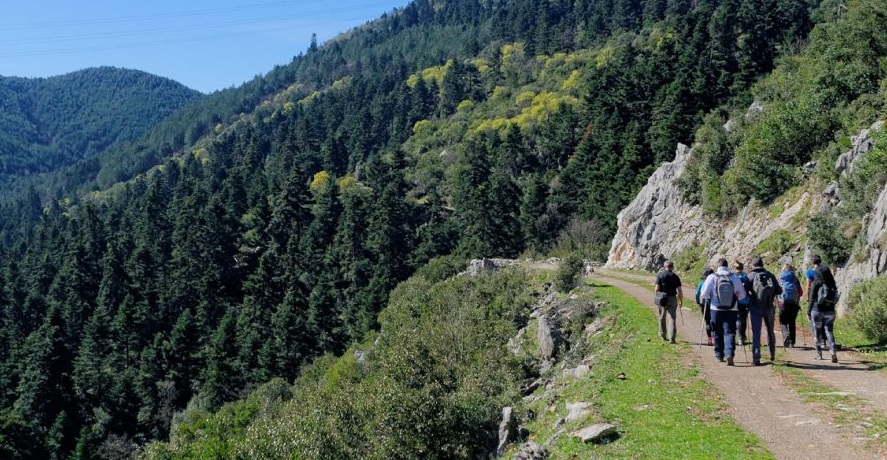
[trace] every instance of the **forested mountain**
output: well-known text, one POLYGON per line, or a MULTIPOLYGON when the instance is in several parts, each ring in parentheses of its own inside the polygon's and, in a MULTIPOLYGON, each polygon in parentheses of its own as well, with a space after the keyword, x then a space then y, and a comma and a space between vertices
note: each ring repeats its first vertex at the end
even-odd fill
POLYGON ((660 161, 669 159, 677 142, 689 143, 706 113, 748 105, 751 85, 773 68, 776 56, 802 48, 815 21, 828 19, 832 7, 793 1, 735 0, 689 2, 680 0, 539 1, 416 0, 404 8, 346 34, 239 88, 218 92, 177 113, 140 139, 83 161, 51 179, 51 187, 67 199, 46 201, 36 192, 2 209, 0 297, 0 453, 15 458, 116 458, 130 454, 133 445, 168 437, 173 415, 188 404, 211 411, 275 377, 294 380, 305 365, 323 354, 337 354, 378 327, 377 316, 395 285, 435 257, 437 266, 459 265, 469 257, 505 256, 560 247, 599 256, 613 230, 615 216, 660 161))
POLYGON ((57 77, 34 78, 0 77, 0 177, 19 176, 56 170, 103 151, 116 142, 134 139, 153 127, 161 120, 188 103, 200 98, 201 94, 176 82, 140 71, 107 67, 82 70, 57 77))

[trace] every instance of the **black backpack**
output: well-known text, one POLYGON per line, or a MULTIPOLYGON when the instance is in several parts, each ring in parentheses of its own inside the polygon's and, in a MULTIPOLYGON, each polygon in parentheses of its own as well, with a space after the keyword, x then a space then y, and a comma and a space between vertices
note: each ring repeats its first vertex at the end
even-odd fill
POLYGON ((818 288, 817 295, 816 308, 820 311, 834 311, 839 298, 837 290, 830 287, 824 283, 818 288))
POLYGON ((752 283, 753 292, 758 306, 764 307, 771 306, 776 295, 780 294, 782 290, 779 285, 776 279, 771 273, 764 271, 760 272, 755 272, 755 276, 752 283))

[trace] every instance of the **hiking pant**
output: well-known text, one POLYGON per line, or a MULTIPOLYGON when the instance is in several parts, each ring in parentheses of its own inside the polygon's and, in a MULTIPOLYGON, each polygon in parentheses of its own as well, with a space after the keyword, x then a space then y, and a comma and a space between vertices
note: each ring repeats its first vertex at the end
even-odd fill
MULTIPOLYGON (((704 304, 703 305, 699 305, 701 314, 705 325, 705 329, 707 337, 710 338, 712 337, 712 324, 710 319, 711 315, 707 315, 707 311, 710 308, 704 304)), ((706 299, 704 302, 708 302, 706 299)))
POLYGON ((769 355, 771 360, 775 358, 775 350, 776 342, 774 329, 775 311, 773 305, 765 307, 752 306, 750 309, 752 337, 752 356, 754 361, 760 361, 761 357, 761 327, 762 319, 767 331, 769 355))
POLYGON ((783 343, 784 347, 794 346, 796 342, 796 322, 797 316, 800 310, 800 306, 797 302, 787 301, 779 308, 779 317, 783 338, 783 343))
POLYGON ((659 335, 664 339, 674 341, 676 338, 676 318, 678 301, 676 296, 667 296, 667 307, 659 306, 659 335), (671 325, 669 337, 666 336, 667 316, 671 316, 671 325))
POLYGON ((711 314, 712 334, 714 342, 714 347, 715 357, 720 360, 726 357, 734 357, 734 341, 737 325, 738 311, 721 311, 712 309, 711 314))
POLYGON ((831 353, 835 353, 835 345, 833 329, 836 315, 835 311, 824 312, 814 309, 811 313, 811 319, 817 334, 815 344, 817 354, 821 354, 821 345, 824 340, 827 340, 829 349, 831 353), (822 333, 826 337, 821 337, 822 333))
POLYGON ((747 326, 749 314, 749 305, 738 304, 738 312, 736 329, 737 329, 739 338, 743 342, 747 342, 747 326))

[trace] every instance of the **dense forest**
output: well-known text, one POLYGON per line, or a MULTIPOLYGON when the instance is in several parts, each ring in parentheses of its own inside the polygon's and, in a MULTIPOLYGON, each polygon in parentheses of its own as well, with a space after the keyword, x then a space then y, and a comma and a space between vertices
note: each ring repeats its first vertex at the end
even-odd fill
POLYGON ((83 70, 56 77, 32 79, 0 76, 0 182, 4 183, 11 178, 56 170, 102 152, 115 143, 135 139, 181 107, 200 98, 201 94, 176 82, 139 71, 104 67, 83 70))
MULTIPOLYGON (((116 144, 61 172, 10 188, 0 227, 0 454, 12 458, 120 458, 147 441, 168 439, 174 416, 188 406, 211 412, 277 377, 292 382, 316 357, 338 354, 380 328, 379 314, 395 286, 429 263, 448 273, 469 258, 573 249, 597 258, 613 232, 615 216, 660 162, 671 158, 677 142, 689 143, 704 120, 749 105, 752 85, 773 70, 778 55, 802 51, 816 22, 836 21, 834 5, 774 0, 683 1, 679 0, 551 1, 416 0, 404 8, 310 50, 242 87, 218 92, 183 108, 137 140, 116 144)), ((475 454, 446 445, 434 454, 440 458, 475 454)))

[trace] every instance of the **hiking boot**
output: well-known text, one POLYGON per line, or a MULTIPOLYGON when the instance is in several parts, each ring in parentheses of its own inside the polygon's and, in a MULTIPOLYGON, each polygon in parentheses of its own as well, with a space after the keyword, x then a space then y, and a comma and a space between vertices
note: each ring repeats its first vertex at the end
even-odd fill
POLYGON ((724 357, 716 357, 716 360, 719 362, 724 362, 724 357))
POLYGON ((670 342, 671 344, 675 344, 676 342, 676 340, 675 339, 671 339, 670 342))
POLYGON ((770 361, 775 361, 775 354, 770 354, 770 361))
POLYGON ((752 366, 761 366, 762 364, 760 360, 754 360, 752 364, 754 365, 752 366))
POLYGON ((821 352, 817 352, 814 358, 814 360, 820 361, 824 359, 823 358, 821 352))
POLYGON ((831 362, 834 363, 838 363, 838 359, 836 353, 834 352, 832 352, 831 358, 831 362))
POLYGON ((734 360, 732 356, 728 356, 726 359, 727 365, 730 366, 734 366, 734 360))

